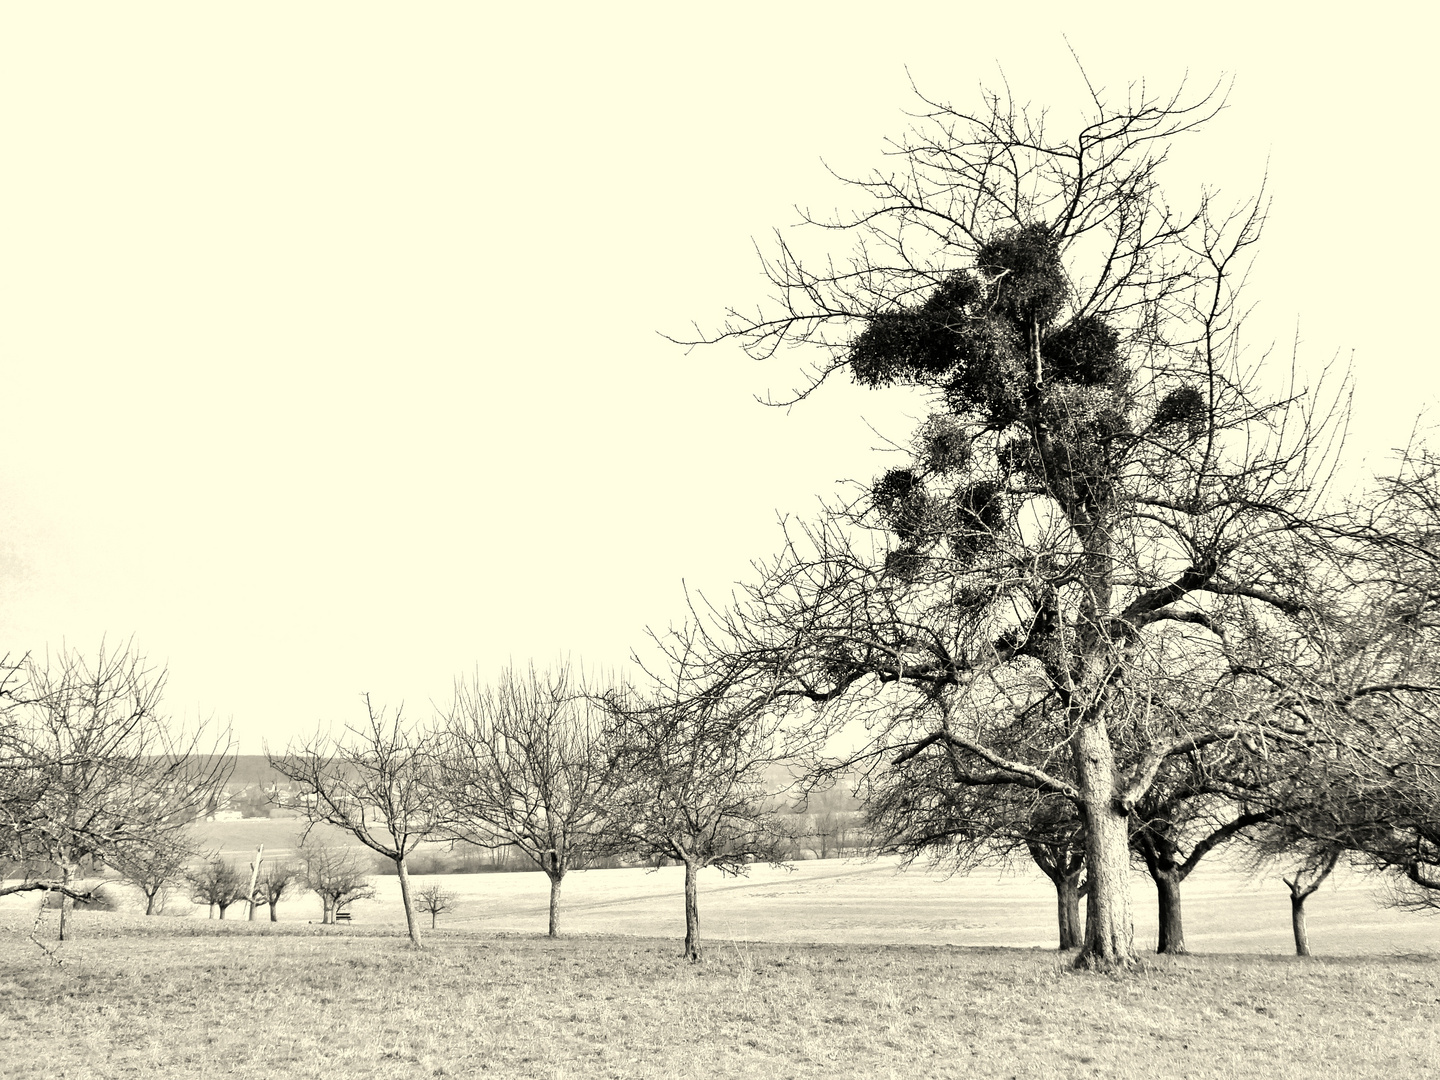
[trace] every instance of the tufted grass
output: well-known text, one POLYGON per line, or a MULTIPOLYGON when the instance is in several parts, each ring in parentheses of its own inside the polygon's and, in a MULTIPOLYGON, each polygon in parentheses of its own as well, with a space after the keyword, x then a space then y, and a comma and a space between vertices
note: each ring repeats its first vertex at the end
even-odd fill
POLYGON ((417 953, 388 930, 154 919, 83 912, 57 967, 13 933, 0 942, 0 1072, 14 1080, 150 1077, 554 1077, 1213 1077, 1422 1076, 1439 1067, 1440 961, 1433 955, 1327 958, 1226 955, 1154 959, 1126 978, 1073 973, 1055 951, 938 945, 712 943, 703 965, 681 963, 676 941, 601 935, 562 939, 442 929, 417 953))

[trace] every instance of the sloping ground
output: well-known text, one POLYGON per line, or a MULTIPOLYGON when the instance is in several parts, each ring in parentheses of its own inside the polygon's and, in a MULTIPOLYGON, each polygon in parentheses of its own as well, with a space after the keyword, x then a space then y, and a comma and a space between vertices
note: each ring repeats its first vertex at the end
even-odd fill
MULTIPOLYGON (((1055 897, 1050 883, 1037 873, 997 874, 989 871, 949 879, 919 867, 901 871, 893 859, 864 862, 832 860, 798 863, 792 871, 757 865, 746 878, 727 878, 712 870, 700 874, 701 934, 713 943, 724 939, 783 942, 949 943, 954 945, 1053 948, 1056 943, 1055 897)), ((1186 941, 1193 952, 1293 953, 1288 892, 1277 879, 1258 881, 1219 865, 1197 871, 1184 890, 1186 941)), ((683 936, 682 869, 671 867, 657 870, 600 870, 567 875, 562 895, 562 932, 683 936)), ((1308 903, 1312 949, 1328 956, 1440 950, 1440 922, 1378 905, 1373 880, 1340 871, 1336 885, 1325 885, 1308 903)), ((437 881, 460 898, 460 907, 440 923, 457 929, 531 933, 545 930, 549 882, 540 874, 462 875, 418 879, 422 885, 437 881)), ((1158 936, 1153 884, 1139 872, 1132 879, 1137 945, 1153 949, 1158 936)), ((378 901, 354 907, 356 922, 401 925, 397 882, 377 877, 378 901)))
MULTIPOLYGON (((1035 872, 1000 875, 990 870, 948 879, 922 867, 901 870, 893 858, 873 861, 809 861, 787 870, 761 865, 739 879, 708 870, 700 875, 701 934, 712 946, 724 941, 945 944, 1049 949, 1056 943, 1054 890, 1035 872)), ((1198 870, 1184 888, 1185 939, 1194 953, 1292 953, 1288 892, 1276 878, 1255 880, 1218 862, 1198 870)), ((561 933, 683 937, 682 869, 574 871, 564 880, 561 933)), ((1377 901, 1377 881, 1340 870, 1308 903, 1312 949, 1320 956, 1433 953, 1440 949, 1440 921, 1383 907, 1377 901)), ((548 909, 548 880, 539 873, 416 876, 416 889, 436 883, 459 898, 456 911, 440 916, 439 929, 528 934, 544 932, 548 909)), ((401 931, 403 920, 395 878, 376 876, 377 899, 352 905, 353 927, 401 931)), ((1132 878, 1137 946, 1152 950, 1157 938, 1154 887, 1142 872, 1132 878)), ((313 895, 301 894, 279 905, 281 922, 319 921, 321 905, 313 895)), ((205 918, 182 897, 170 901, 170 913, 205 918)), ((0 913, 34 906, 33 898, 0 900, 0 913)), ((243 909, 235 907, 229 919, 244 918, 243 909)))

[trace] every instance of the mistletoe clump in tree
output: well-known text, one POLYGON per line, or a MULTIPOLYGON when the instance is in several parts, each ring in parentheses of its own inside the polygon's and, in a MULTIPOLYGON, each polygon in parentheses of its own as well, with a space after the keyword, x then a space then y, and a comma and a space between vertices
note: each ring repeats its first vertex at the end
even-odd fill
POLYGON ((1314 550, 1328 420, 1301 390, 1268 399, 1240 355, 1238 290, 1265 216, 1259 196, 1222 212, 1207 195, 1182 215, 1163 198, 1158 178, 1171 142, 1215 117, 1218 96, 1157 98, 1136 87, 1118 108, 1092 89, 1088 114, 1071 137, 1055 136, 1046 115, 992 95, 978 113, 928 101, 911 134, 892 146, 900 166, 853 183, 876 204, 851 219, 813 223, 858 238, 849 262, 808 257, 786 242, 766 265, 778 306, 749 317, 736 312, 712 340, 737 339, 757 358, 795 344, 820 352, 802 398, 838 372, 867 387, 914 386, 931 402, 908 464, 884 473, 864 498, 794 537, 726 626, 759 670, 783 672, 775 697, 803 704, 817 729, 840 732, 862 712, 870 734, 860 756, 909 762, 933 754, 956 785, 1021 788, 1070 800, 1084 833, 1088 912, 1081 966, 1127 965, 1135 959, 1128 882, 1131 814, 1169 759, 1220 743, 1259 750, 1313 737, 1315 708, 1300 708, 1282 660, 1303 649, 1307 612, 1298 595, 1314 550), (1198 692, 1208 705, 1196 715, 1163 704, 1198 692))

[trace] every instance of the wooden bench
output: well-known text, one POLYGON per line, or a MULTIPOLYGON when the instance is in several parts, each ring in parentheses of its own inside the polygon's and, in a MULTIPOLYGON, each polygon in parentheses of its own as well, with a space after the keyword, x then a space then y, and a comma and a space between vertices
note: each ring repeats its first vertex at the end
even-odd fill
POLYGON ((351 913, 344 911, 337 911, 334 916, 335 923, 347 923, 351 922, 351 913))

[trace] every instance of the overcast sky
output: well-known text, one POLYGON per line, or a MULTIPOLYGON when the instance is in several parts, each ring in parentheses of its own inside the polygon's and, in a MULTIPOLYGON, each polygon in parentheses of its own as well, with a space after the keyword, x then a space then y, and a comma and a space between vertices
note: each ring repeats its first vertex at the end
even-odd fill
POLYGON ((922 407, 906 394, 873 395, 837 384, 789 412, 761 407, 753 396, 794 384, 798 356, 759 365, 722 346, 688 353, 660 338, 764 297, 751 240, 796 220, 794 208, 856 205, 824 168, 862 174, 904 125, 911 78, 930 95, 968 105, 1003 72, 1017 96, 1050 105, 1056 124, 1079 118, 1084 92, 1065 38, 1103 87, 1236 78, 1228 112, 1178 149, 1167 190, 1181 204, 1205 181, 1239 197, 1268 175, 1274 210, 1250 287, 1252 347, 1288 357, 1298 327, 1303 371, 1353 361, 1356 397, 1348 464, 1380 464, 1440 389, 1430 333, 1436 283, 1434 15, 1420 4, 1287 23, 1254 5, 1191 5, 1171 16, 1129 5, 854 5, 527 5, 207 4, 7 5, 0 19, 0 387, 0 651, 127 641, 169 668, 171 710, 232 720, 243 752, 358 715, 360 691, 424 715, 460 672, 569 654, 594 666, 619 666, 649 626, 683 616, 683 583, 719 595, 778 544, 777 514, 806 515, 845 478, 868 479, 885 467, 881 436, 903 439, 922 407))

